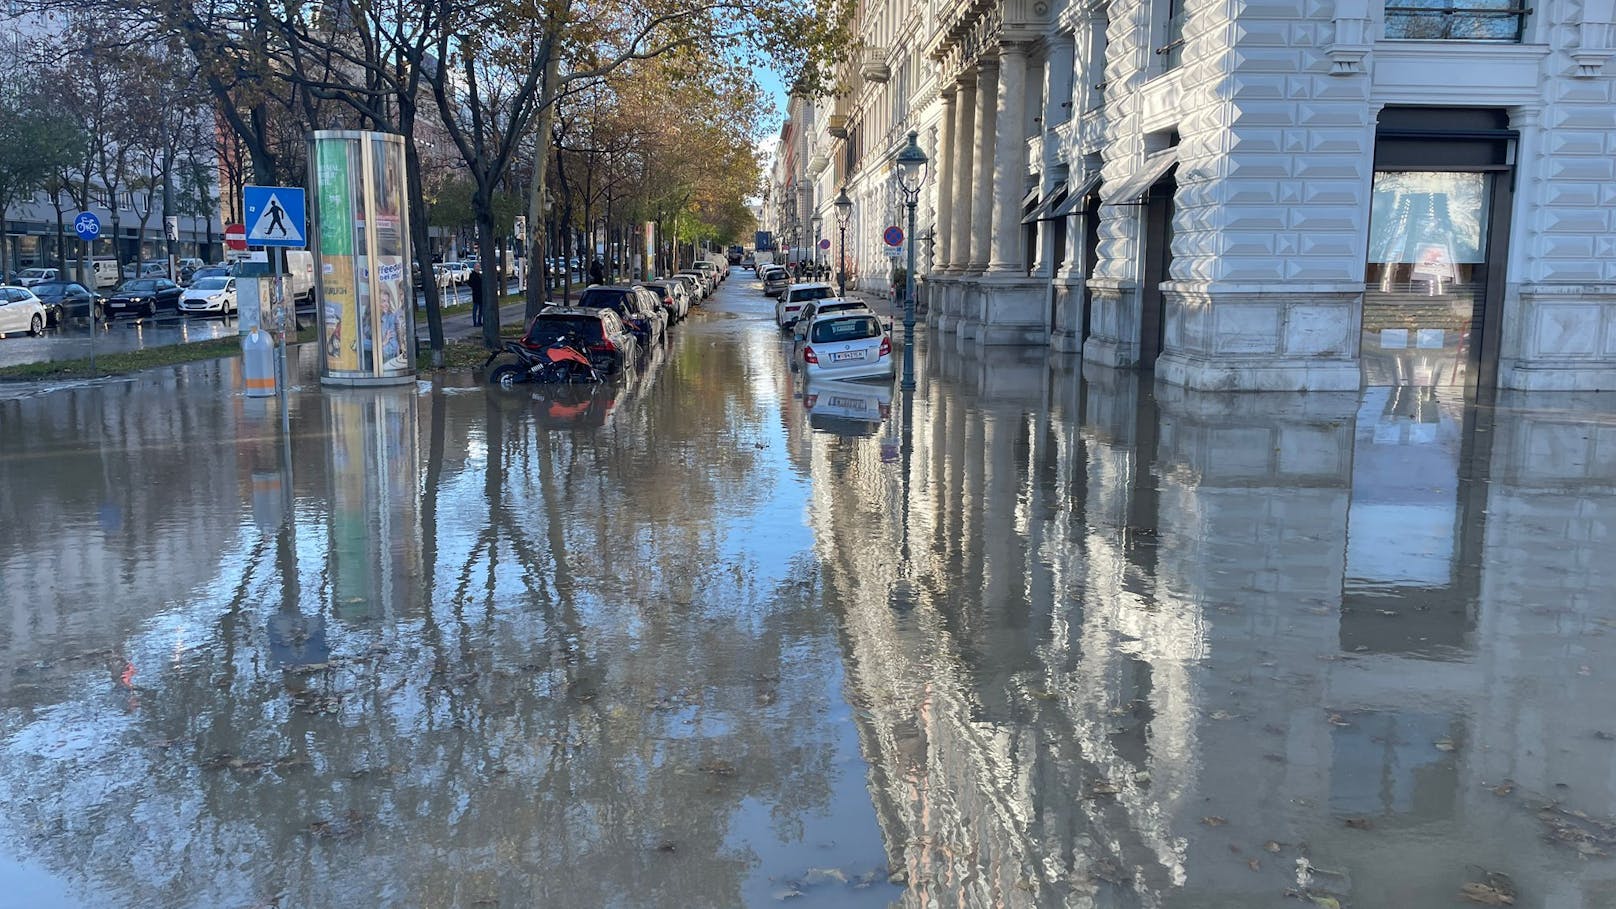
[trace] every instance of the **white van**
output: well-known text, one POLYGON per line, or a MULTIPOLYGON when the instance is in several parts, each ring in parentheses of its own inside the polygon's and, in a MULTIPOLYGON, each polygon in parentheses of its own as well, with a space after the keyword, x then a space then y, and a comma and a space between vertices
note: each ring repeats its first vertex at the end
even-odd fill
POLYGON ((315 269, 312 253, 306 250, 287 249, 285 253, 285 265, 287 273, 286 286, 287 291, 292 297, 297 305, 312 305, 314 301, 315 269))
POLYGON ((89 264, 95 288, 101 288, 114 287, 120 283, 121 277, 116 258, 94 258, 89 264))

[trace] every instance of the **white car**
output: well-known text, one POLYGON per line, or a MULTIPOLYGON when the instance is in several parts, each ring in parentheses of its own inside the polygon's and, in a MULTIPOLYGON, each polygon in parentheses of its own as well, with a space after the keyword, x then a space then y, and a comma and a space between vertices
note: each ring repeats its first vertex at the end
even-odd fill
POLYGON ((43 334, 47 319, 45 306, 29 289, 4 285, 0 290, 0 336, 26 332, 36 337, 43 334))
POLYGON ((813 379, 805 382, 801 397, 803 409, 807 414, 810 427, 819 431, 848 436, 868 436, 876 434, 891 414, 892 384, 828 379, 813 379))
MULTIPOLYGON (((835 297, 829 297, 804 303, 793 330, 794 338, 800 342, 805 336, 808 328, 816 316, 839 312, 848 312, 869 313, 873 312, 868 305, 861 301, 835 297)), ((883 319, 883 323, 890 332, 890 322, 883 319)))
POLYGON ((40 283, 60 281, 60 270, 55 268, 37 267, 32 267, 23 270, 19 273, 16 284, 23 287, 32 287, 40 283))
POLYGON ((809 327, 804 341, 796 346, 794 355, 804 374, 810 379, 855 379, 885 377, 890 378, 894 373, 891 338, 879 319, 874 314, 839 312, 816 317, 809 327))
POLYGON ((238 302, 235 277, 214 277, 199 278, 182 293, 178 306, 180 311, 186 313, 214 314, 225 315, 238 313, 238 302))
POLYGON ((795 325, 806 302, 822 300, 836 297, 836 292, 831 284, 813 282, 790 284, 777 301, 775 315, 777 324, 782 330, 790 328, 795 325))
POLYGON ((699 300, 703 300, 710 296, 712 292, 712 288, 705 276, 699 272, 693 271, 682 271, 675 274, 675 277, 684 277, 688 278, 695 283, 697 290, 699 300))
POLYGON ((443 263, 442 267, 450 282, 456 284, 463 284, 469 282, 471 278, 472 266, 463 262, 456 261, 443 263))

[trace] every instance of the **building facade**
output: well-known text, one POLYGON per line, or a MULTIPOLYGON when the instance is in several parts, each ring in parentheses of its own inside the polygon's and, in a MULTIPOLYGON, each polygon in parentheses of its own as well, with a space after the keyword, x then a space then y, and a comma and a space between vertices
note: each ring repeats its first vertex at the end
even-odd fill
POLYGON ((1213 4, 1183 0, 1010 0, 932 5, 895 0, 870 6, 859 28, 871 55, 850 63, 846 94, 819 102, 833 111, 822 134, 804 133, 808 203, 822 210, 843 186, 856 203, 851 272, 870 290, 883 222, 897 223, 889 161, 911 128, 934 163, 921 211, 922 270, 931 325, 967 344, 1053 346, 1105 366, 1151 369, 1162 382, 1201 389, 1342 390, 1394 385, 1573 390, 1616 389, 1616 170, 1612 4, 1601 0, 1531 9, 1488 0, 1460 0, 1442 8, 1356 0, 1314 5, 1294 0, 1213 4))

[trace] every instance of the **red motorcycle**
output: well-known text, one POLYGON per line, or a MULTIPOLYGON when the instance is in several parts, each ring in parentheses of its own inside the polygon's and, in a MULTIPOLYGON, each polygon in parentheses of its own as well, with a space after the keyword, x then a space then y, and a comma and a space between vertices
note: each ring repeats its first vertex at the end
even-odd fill
POLYGON ((507 353, 515 356, 518 362, 501 364, 489 373, 489 382, 506 388, 525 383, 550 384, 598 384, 605 380, 591 362, 583 344, 576 335, 568 334, 557 339, 547 347, 531 348, 514 341, 506 343, 501 351, 494 352, 483 365, 485 369, 497 358, 507 353))

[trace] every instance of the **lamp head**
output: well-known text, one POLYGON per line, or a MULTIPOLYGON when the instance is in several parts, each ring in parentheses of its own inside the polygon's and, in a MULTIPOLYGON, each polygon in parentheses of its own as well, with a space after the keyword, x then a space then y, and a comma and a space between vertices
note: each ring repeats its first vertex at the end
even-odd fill
POLYGON ((903 190, 907 193, 912 194, 918 191, 925 177, 925 169, 928 159, 918 145, 918 132, 912 130, 908 136, 908 142, 898 153, 895 159, 899 172, 899 177, 903 190))
POLYGON ((833 203, 839 225, 844 228, 848 225, 851 215, 853 204, 846 194, 844 186, 839 192, 833 203))

